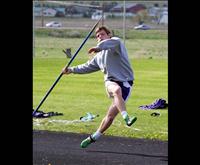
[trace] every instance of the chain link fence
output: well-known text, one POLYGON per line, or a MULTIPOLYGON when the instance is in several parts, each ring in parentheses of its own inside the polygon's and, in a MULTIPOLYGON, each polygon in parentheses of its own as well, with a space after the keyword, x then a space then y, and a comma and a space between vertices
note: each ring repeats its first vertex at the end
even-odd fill
MULTIPOLYGON (((156 30, 161 31, 166 34, 168 31, 168 1, 103 1, 45 1, 33 1, 33 51, 35 47, 35 39, 39 33, 39 35, 47 35, 53 37, 84 38, 89 30, 102 15, 103 17, 101 24, 109 27, 115 33, 124 40, 131 38, 136 37, 137 33, 136 31, 146 30, 156 30), (134 34, 131 33, 135 30, 134 34)), ((33 56, 35 56, 35 52, 33 52, 33 56)))

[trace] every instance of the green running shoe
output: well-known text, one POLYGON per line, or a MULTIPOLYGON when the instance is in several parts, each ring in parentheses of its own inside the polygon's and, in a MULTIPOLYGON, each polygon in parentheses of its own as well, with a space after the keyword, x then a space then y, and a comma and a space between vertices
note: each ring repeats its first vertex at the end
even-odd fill
POLYGON ((81 142, 81 145, 80 143, 81 148, 85 148, 92 143, 96 142, 95 141, 91 136, 90 134, 90 136, 81 142))
POLYGON ((131 126, 137 119, 137 117, 135 117, 129 118, 128 115, 125 119, 126 123, 127 126, 131 126))

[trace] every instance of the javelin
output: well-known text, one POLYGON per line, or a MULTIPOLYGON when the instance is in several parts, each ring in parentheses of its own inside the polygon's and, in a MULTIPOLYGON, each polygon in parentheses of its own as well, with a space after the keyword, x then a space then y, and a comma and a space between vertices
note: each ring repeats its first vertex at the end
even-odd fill
MULTIPOLYGON (((92 29, 88 34, 85 39, 82 43, 78 49, 72 57, 68 63, 65 67, 65 70, 68 68, 75 58, 85 43, 91 35, 94 30, 95 29, 102 18, 102 16, 98 21, 93 27, 92 29)), ((36 115, 35 114, 46 99, 55 86, 58 82, 62 76, 63 74, 63 72, 61 72, 59 76, 57 78, 53 84, 47 92, 46 94, 40 102, 36 109, 33 111, 32 116, 36 115)))

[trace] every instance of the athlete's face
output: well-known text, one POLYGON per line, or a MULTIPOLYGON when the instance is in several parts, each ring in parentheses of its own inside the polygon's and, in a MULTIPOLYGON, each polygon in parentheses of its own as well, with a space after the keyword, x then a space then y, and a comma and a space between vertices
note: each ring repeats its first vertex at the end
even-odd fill
POLYGON ((102 41, 106 39, 109 39, 111 37, 103 30, 100 31, 96 33, 96 38, 98 42, 102 41))

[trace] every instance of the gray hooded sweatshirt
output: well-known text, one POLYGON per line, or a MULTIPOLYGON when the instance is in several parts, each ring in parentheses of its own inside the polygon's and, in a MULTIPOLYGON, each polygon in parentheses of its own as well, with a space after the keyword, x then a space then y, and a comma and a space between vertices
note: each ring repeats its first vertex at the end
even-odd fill
POLYGON ((72 67, 71 66, 72 72, 72 73, 79 74, 85 74, 90 73, 101 70, 104 74, 104 81, 118 81, 123 82, 132 81, 134 80, 134 76, 133 71, 131 67, 126 49, 124 45, 120 40, 120 39, 116 37, 112 37, 111 39, 107 39, 102 41, 98 43, 96 47, 100 49, 101 51, 96 54, 92 59, 87 62, 83 64, 72 67))

